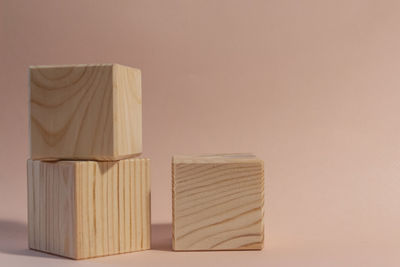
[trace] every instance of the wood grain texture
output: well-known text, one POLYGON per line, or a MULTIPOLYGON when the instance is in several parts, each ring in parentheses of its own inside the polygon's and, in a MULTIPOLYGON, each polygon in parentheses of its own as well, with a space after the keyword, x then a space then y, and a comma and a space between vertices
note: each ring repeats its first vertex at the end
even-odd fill
POLYGON ((30 66, 30 151, 32 159, 42 159, 50 160, 65 159, 114 160, 126 158, 142 152, 142 111, 141 74, 140 70, 115 64, 101 64, 97 65, 45 66, 30 66))
POLYGON ((223 154, 219 155, 191 156, 175 156, 172 161, 173 213, 173 249, 179 251, 202 250, 258 250, 263 248, 264 236, 264 226, 263 222, 264 210, 264 166, 263 161, 251 155, 243 154, 223 154))
POLYGON ((150 186, 149 159, 141 159, 137 158, 113 162, 71 161, 48 162, 28 160, 28 214, 29 244, 30 248, 75 259, 81 259, 149 249, 150 245, 150 186))

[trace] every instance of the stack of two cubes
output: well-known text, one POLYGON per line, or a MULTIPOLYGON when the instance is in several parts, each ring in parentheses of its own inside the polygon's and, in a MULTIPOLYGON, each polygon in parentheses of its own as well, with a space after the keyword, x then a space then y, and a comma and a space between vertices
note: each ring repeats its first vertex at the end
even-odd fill
POLYGON ((28 206, 29 248, 77 259, 94 257, 141 250, 150 248, 150 192, 149 159, 136 157, 142 153, 142 114, 141 75, 140 70, 114 64, 99 65, 53 66, 30 67, 30 159, 28 163, 28 206))

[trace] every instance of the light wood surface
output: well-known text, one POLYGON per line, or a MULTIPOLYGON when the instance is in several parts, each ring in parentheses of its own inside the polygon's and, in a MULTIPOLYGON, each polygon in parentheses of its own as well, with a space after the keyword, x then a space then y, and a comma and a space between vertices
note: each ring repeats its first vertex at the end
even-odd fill
POLYGON ((150 188, 149 159, 141 159, 137 158, 111 162, 75 161, 45 162, 28 160, 28 211, 29 247, 38 250, 76 259, 80 259, 150 249, 150 188))
POLYGON ((263 161, 250 154, 221 154, 217 155, 183 156, 175 156, 172 160, 173 214, 173 249, 185 251, 194 250, 255 250, 263 248, 264 236, 263 218, 264 214, 264 166, 263 161))
POLYGON ((39 66, 30 66, 30 151, 32 159, 63 159, 114 160, 126 158, 142 153, 142 111, 141 74, 140 70, 115 64, 99 64, 93 65, 39 66))

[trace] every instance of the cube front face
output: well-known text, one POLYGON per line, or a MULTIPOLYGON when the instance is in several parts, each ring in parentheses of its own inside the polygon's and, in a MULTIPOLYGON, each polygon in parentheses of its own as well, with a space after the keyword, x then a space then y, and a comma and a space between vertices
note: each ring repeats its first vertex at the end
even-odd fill
POLYGON ((232 160, 219 157, 209 158, 194 158, 187 160, 175 157, 172 164, 173 172, 173 249, 178 251, 203 250, 255 250, 263 248, 264 234, 263 214, 264 196, 264 172, 263 161, 256 159, 236 159, 232 160))
POLYGON ((142 127, 141 116, 142 112, 141 91, 140 70, 113 64, 105 64, 101 65, 49 66, 30 67, 30 142, 32 159, 85 159, 108 160, 122 159, 142 152, 142 127))
POLYGON ((59 164, 43 163, 39 161, 34 161, 28 160, 27 166, 28 178, 28 237, 29 247, 34 249, 61 255, 72 258, 77 258, 77 225, 75 196, 76 192, 75 187, 75 178, 76 173, 74 165, 67 163, 59 164))
POLYGON ((82 161, 73 162, 63 161, 54 163, 28 160, 28 212, 29 244, 30 248, 71 258, 80 259, 150 249, 150 192, 149 159, 129 159, 116 162, 104 162, 82 161))

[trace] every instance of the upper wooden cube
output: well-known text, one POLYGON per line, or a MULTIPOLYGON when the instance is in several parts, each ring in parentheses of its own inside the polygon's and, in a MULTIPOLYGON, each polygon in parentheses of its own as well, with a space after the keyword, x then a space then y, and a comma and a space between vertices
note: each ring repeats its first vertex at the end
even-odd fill
POLYGON ((77 159, 116 160, 126 158, 142 152, 142 109, 141 70, 115 64, 98 64, 94 65, 42 66, 30 66, 30 154, 32 159, 77 159))

